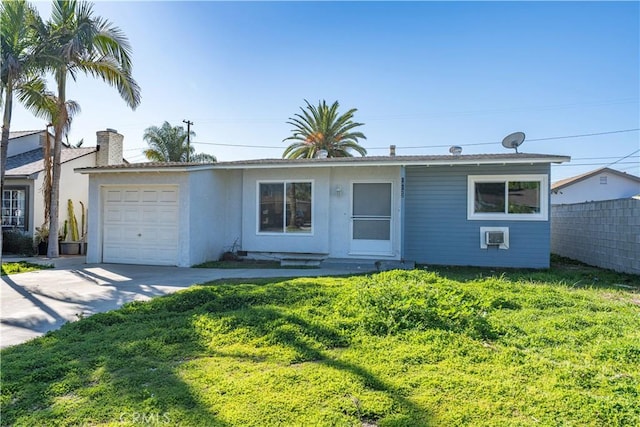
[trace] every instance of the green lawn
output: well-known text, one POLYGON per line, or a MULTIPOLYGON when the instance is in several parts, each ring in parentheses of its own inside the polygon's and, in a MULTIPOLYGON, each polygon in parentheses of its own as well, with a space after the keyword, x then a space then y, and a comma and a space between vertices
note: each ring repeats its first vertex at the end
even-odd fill
POLYGON ((144 303, 131 303, 120 310, 88 317, 34 341, 2 351, 2 424, 20 426, 53 425, 312 426, 559 426, 640 426, 640 278, 578 266, 567 266, 539 272, 443 268, 432 271, 400 271, 346 278, 273 279, 250 282, 237 281, 200 286, 144 303))
POLYGON ((15 274, 43 269, 53 268, 53 265, 44 265, 31 263, 24 261, 14 262, 2 263, 1 268, 1 275, 15 274))

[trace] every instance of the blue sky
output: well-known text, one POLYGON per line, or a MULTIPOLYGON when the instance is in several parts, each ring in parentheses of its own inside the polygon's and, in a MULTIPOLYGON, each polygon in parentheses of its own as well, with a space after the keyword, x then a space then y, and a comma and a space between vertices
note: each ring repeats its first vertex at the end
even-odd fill
MULTIPOLYGON (((114 89, 99 81, 81 77, 68 88, 68 97, 80 103, 82 110, 73 123, 69 141, 85 140, 85 146, 95 145, 95 131, 111 127, 125 135, 125 156, 131 161, 144 161, 143 129, 166 121, 179 126, 185 118, 194 122, 196 150, 216 155, 219 161, 281 157, 292 128, 286 122, 308 99, 311 103, 340 101, 342 111, 357 107, 355 120, 366 123, 361 129, 368 138, 361 143, 373 155, 386 155, 390 144, 397 145, 397 154, 447 154, 449 145, 462 145, 464 154, 506 152, 499 142, 510 132, 523 131, 527 136, 522 152, 569 155, 575 159, 568 165, 552 167, 552 181, 601 167, 635 153, 611 166, 640 176, 640 141, 638 130, 594 136, 543 140, 549 138, 639 129, 640 123, 640 3, 636 2, 411 2, 403 3, 381 2, 116 2, 95 2, 95 13, 111 20, 128 35, 134 50, 134 76, 142 89, 142 103, 135 112, 127 108, 114 89)), ((44 129, 44 122, 18 107, 13 114, 12 130, 44 129)), ((44 18, 50 14, 49 2, 36 2, 44 18)))

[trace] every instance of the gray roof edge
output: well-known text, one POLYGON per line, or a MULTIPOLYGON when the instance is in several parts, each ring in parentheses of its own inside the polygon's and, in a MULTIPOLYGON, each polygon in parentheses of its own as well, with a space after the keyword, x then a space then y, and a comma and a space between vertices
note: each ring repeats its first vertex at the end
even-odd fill
POLYGON ((170 172, 207 169, 255 169, 278 168, 313 167, 371 166, 405 166, 414 165, 418 166, 498 164, 555 163, 561 163, 570 161, 570 156, 539 154, 518 153, 519 154, 476 155, 450 156, 446 155, 434 156, 384 156, 314 159, 298 159, 294 160, 280 159, 264 159, 221 162, 210 164, 159 163, 142 163, 101 167, 79 168, 74 171, 81 173, 138 172, 170 172))

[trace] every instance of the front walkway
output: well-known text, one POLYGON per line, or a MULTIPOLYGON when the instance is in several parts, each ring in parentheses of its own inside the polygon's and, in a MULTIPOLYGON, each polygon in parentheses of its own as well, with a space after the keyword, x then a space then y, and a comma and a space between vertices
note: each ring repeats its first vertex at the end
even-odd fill
MULTIPOLYGON (((238 278, 306 277, 353 274, 367 272, 361 265, 336 265, 314 269, 210 269, 104 264, 84 264, 84 257, 64 257, 52 261, 45 258, 30 258, 25 260, 30 262, 53 263, 56 268, 3 276, 0 282, 0 348, 18 344, 42 335, 48 331, 57 329, 65 323, 96 313, 115 309, 130 301, 147 300, 153 297, 172 293, 193 285, 219 279, 238 278)), ((7 263, 17 259, 2 259, 7 263)))

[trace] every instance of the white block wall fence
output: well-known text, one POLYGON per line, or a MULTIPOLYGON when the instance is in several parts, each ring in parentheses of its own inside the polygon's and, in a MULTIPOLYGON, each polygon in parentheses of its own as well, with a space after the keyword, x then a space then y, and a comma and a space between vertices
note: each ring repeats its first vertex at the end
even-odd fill
POLYGON ((587 264, 622 272, 640 274, 640 200, 634 198, 561 205, 553 205, 551 211, 551 251, 556 254, 583 262, 587 264))

